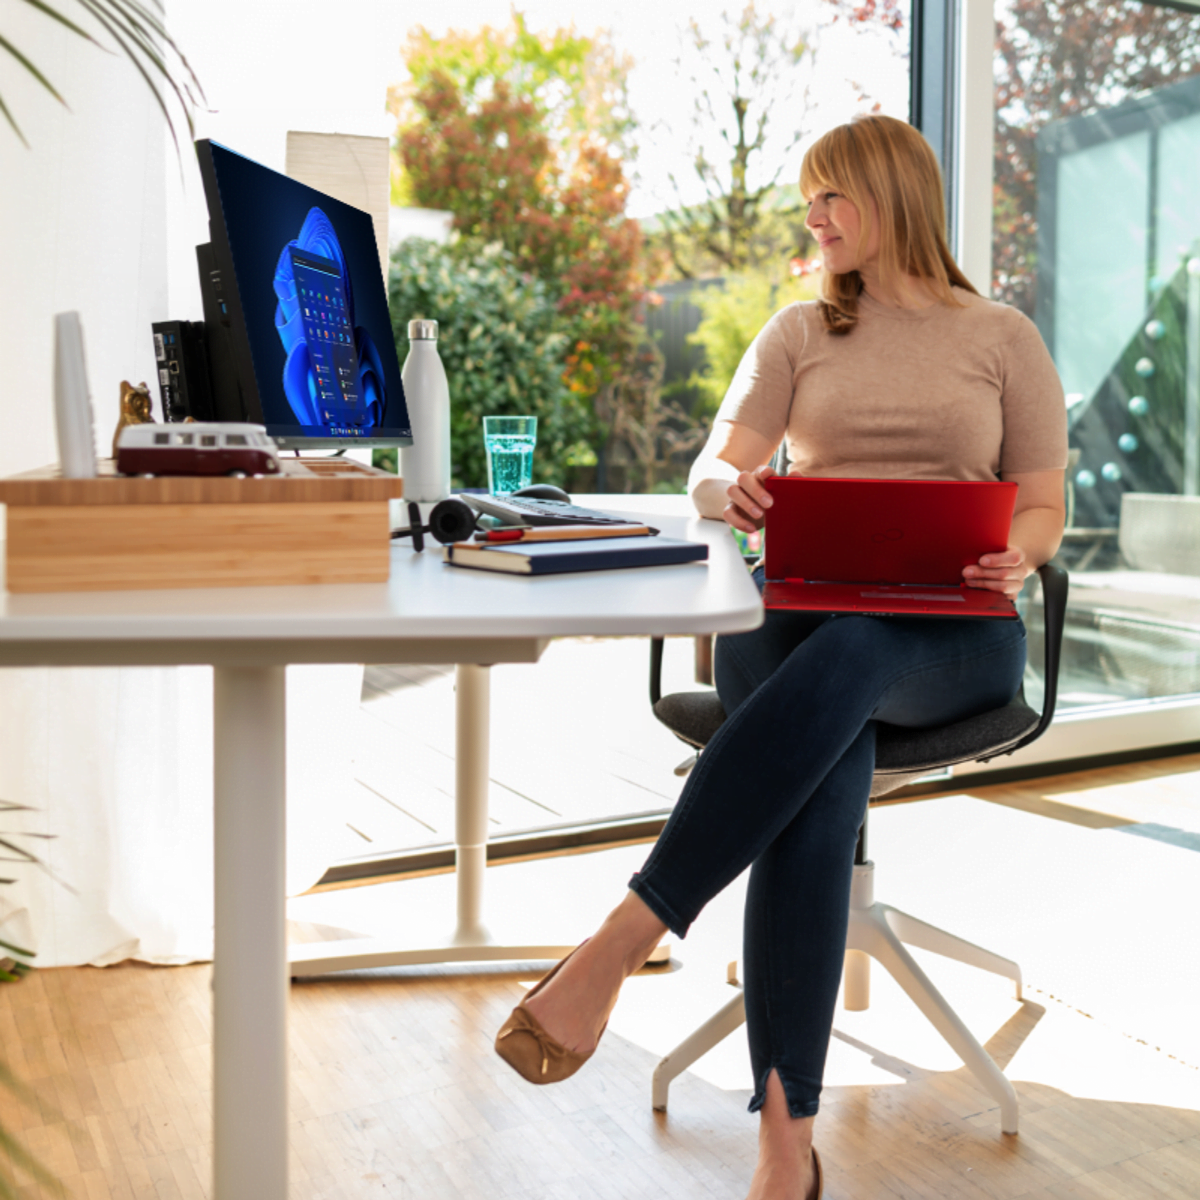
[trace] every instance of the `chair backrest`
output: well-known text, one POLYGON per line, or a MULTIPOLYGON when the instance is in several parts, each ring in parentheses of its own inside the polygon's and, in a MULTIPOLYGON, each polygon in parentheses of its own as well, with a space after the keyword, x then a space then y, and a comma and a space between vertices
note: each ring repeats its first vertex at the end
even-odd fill
MULTIPOLYGON (((968 719, 932 729, 910 729, 880 724, 877 737, 876 773, 871 795, 878 796, 935 770, 968 761, 987 761, 1002 754, 1008 755, 1036 740, 1049 727, 1054 715, 1068 592, 1067 571, 1049 563, 1038 569, 1042 587, 1044 623, 1044 697, 1040 715, 1025 703, 1022 691, 1009 705, 968 719)), ((655 716, 689 745, 701 750, 723 722, 725 714, 714 692, 692 692, 661 696, 662 639, 652 639, 650 689, 655 716)))

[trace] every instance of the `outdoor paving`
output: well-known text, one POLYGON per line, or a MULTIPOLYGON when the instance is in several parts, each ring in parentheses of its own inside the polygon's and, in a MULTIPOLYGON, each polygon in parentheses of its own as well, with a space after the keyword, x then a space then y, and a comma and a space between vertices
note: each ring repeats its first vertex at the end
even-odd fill
MULTIPOLYGON (((503 664, 492 668, 490 825, 493 833, 657 811, 672 807, 683 782, 672 769, 688 756, 688 750, 652 717, 648 692, 649 646, 648 639, 565 639, 551 643, 539 664, 503 664)), ((327 834, 332 860, 452 841, 454 814, 454 672, 452 667, 369 666, 365 672, 362 706, 354 717, 352 787, 343 793, 346 801, 330 814, 327 834)), ((669 640, 664 670, 664 691, 693 688, 691 638, 669 640)))

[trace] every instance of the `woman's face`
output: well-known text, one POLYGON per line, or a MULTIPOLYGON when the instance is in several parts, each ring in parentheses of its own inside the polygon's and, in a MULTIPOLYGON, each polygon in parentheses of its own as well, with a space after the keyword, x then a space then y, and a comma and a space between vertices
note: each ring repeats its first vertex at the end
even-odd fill
POLYGON ((861 229, 861 216, 857 207, 845 196, 830 189, 822 189, 812 197, 805 223, 815 237, 822 253, 824 268, 834 274, 845 274, 874 262, 879 254, 879 221, 875 211, 865 249, 860 258, 858 245, 861 229))

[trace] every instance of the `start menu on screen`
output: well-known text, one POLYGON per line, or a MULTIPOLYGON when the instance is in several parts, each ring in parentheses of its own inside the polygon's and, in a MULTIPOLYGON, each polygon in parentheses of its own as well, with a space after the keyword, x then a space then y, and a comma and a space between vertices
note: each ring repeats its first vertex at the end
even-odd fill
POLYGON ((367 419, 358 389, 359 368, 353 334, 340 271, 332 260, 292 247, 290 251, 297 299, 300 306, 306 341, 317 388, 322 420, 329 424, 331 435, 355 436, 367 419))

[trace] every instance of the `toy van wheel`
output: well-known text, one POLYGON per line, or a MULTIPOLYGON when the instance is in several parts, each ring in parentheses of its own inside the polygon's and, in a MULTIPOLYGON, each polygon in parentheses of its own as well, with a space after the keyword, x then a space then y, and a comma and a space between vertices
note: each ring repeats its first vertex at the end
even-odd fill
POLYGON ((246 472, 239 470, 233 470, 226 473, 228 477, 236 479, 243 479, 247 478, 246 472))

